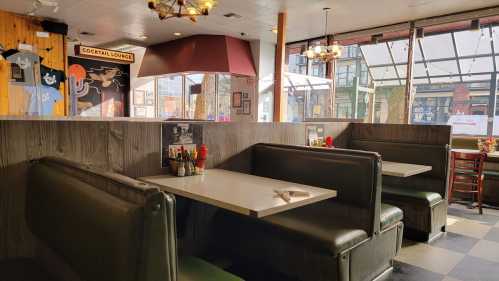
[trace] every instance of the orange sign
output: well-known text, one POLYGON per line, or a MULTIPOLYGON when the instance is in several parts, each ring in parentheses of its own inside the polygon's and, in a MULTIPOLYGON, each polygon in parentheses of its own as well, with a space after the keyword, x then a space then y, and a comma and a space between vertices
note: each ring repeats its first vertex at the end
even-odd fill
POLYGON ((80 45, 75 45, 75 53, 77 56, 89 58, 109 60, 115 62, 127 64, 134 63, 135 59, 134 54, 125 52, 118 51, 99 48, 80 45))

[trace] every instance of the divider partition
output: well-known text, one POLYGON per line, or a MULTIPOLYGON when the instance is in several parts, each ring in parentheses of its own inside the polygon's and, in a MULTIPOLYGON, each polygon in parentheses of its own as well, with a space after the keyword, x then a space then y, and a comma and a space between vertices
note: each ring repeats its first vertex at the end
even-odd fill
MULTIPOLYGON (((0 120, 0 259, 34 256, 35 243, 25 223, 25 197, 27 170, 30 160, 48 156, 54 156, 72 160, 136 178, 166 173, 165 169, 161 168, 161 124, 166 123, 160 121, 138 120, 122 118, 102 120, 92 119, 59 119, 55 118, 43 119, 21 119, 12 118, 0 120)), ((203 140, 209 148, 208 167, 223 166, 237 170, 244 170, 244 166, 231 165, 230 160, 236 155, 244 155, 244 151, 252 145, 261 142, 297 145, 305 145, 306 139, 305 126, 312 123, 200 123, 203 127, 203 140)), ((340 122, 336 123, 324 123, 325 134, 335 137, 338 145, 343 147, 346 145, 350 122, 340 122)))
MULTIPOLYGON (((44 118, 24 119, 10 118, 0 120, 0 260, 7 258, 33 256, 35 245, 24 218, 26 175, 30 160, 48 156, 53 156, 68 159, 135 178, 167 173, 167 169, 161 168, 161 125, 165 123, 160 120, 152 120, 120 118, 102 120, 94 119, 70 119, 44 118)), ((306 126, 319 123, 211 123, 201 122, 203 129, 203 141, 209 148, 208 168, 219 167, 248 173, 248 148, 257 143, 272 143, 298 145, 306 145, 306 126)), ((450 131, 444 126, 423 126, 351 123, 347 122, 327 122, 319 124, 324 124, 325 134, 333 136, 336 147, 347 148, 350 139, 387 140, 420 144, 438 144, 449 143, 450 131)))

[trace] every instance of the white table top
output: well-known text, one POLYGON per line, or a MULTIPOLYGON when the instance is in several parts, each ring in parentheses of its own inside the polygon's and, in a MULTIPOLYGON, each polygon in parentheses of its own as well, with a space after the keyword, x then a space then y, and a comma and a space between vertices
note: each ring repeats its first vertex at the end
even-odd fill
POLYGON ((386 161, 382 161, 382 174, 385 175, 399 177, 407 177, 433 170, 431 166, 420 165, 414 164, 402 163, 386 161))
POLYGON ((312 186, 304 185, 241 173, 218 169, 210 169, 205 171, 205 175, 199 175, 187 177, 177 177, 169 175, 164 175, 140 178, 140 180, 157 185, 164 191, 185 197, 242 214, 257 217, 263 217, 299 207, 331 198, 336 197, 337 191, 312 186), (292 197, 289 203, 277 196, 274 190, 297 190, 309 192, 310 196, 306 197, 292 197))
MULTIPOLYGON (((452 149, 453 152, 470 153, 478 153, 481 152, 477 149, 452 149)), ((494 158, 499 158, 499 153, 498 151, 494 151, 496 152, 487 153, 487 157, 494 158)))

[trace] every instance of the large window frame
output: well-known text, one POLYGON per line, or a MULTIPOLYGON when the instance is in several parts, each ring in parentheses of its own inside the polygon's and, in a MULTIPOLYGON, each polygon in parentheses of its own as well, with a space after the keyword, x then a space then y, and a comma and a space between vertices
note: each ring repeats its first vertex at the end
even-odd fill
MULTIPOLYGON (((227 76, 232 77, 233 75, 229 73, 225 73, 201 72, 191 72, 187 73, 178 73, 165 75, 155 76, 152 78, 154 82, 154 99, 155 105, 154 114, 154 118, 165 118, 161 117, 159 88, 160 87, 158 81, 161 79, 168 78, 174 76, 180 76, 181 78, 182 84, 180 88, 182 92, 179 98, 181 99, 181 106, 180 104, 181 111, 180 116, 174 118, 187 119, 187 100, 186 85, 187 76, 192 75, 200 74, 209 75, 214 75, 215 77, 214 89, 215 95, 215 101, 214 108, 215 120, 204 120, 202 121, 223 122, 228 122, 228 120, 231 120, 230 111, 228 118, 226 116, 223 120, 220 118, 219 95, 219 82, 222 76, 227 76)), ((134 89, 131 89, 131 93, 133 93, 134 89)))
MULTIPOLYGON (((499 7, 494 11, 488 10, 467 12, 457 15, 446 16, 429 20, 424 19, 377 28, 370 30, 355 31, 350 33, 329 35, 328 41, 336 40, 350 42, 345 45, 355 44, 364 45, 372 42, 389 44, 394 41, 405 39, 410 41, 414 40, 414 44, 408 44, 408 53, 414 54, 414 63, 409 62, 410 68, 406 62, 398 62, 394 60, 385 66, 395 69, 397 81, 399 86, 420 84, 425 81, 431 85, 450 83, 457 81, 474 87, 482 83, 492 84, 488 90, 484 88, 480 98, 482 104, 486 98, 489 106, 486 110, 488 119, 487 124, 487 134, 479 137, 498 135, 493 133, 495 125, 499 129, 499 120, 497 98, 498 93, 497 84, 497 76, 499 72, 499 46, 497 40, 499 36, 499 7), (464 44, 462 53, 458 53, 459 33, 471 30, 471 26, 476 25, 477 15, 480 20, 480 30, 486 34, 481 36, 490 38, 490 53, 485 51, 475 54, 470 46, 464 44), (428 29, 427 36, 434 36, 440 34, 448 34, 452 39, 452 43, 445 46, 454 50, 453 54, 447 57, 425 57, 424 47, 420 39, 428 29), (444 66, 450 61, 455 61, 457 65, 456 73, 439 73, 438 66, 444 66), (487 67, 477 67, 469 74, 465 65, 487 59, 487 67), (411 75, 410 69, 420 68, 423 64, 423 71, 418 70, 419 75, 411 75), (387 33, 396 35, 385 37, 387 33), (432 64, 434 69, 429 68, 432 64), (445 25, 451 26, 455 24, 452 28, 445 25), (355 41, 361 37, 360 41, 355 41)), ((335 62, 326 64, 327 73, 334 77, 336 82, 331 93, 335 99, 336 87, 348 86, 349 81, 348 76, 349 71, 336 67, 335 62), (337 73, 344 71, 343 80, 337 79, 337 73), (334 73, 330 73, 331 67, 334 73)), ((413 113, 412 103, 416 97, 416 88, 407 87, 405 94, 410 90, 411 99, 408 106, 406 101, 404 107, 408 108, 409 114, 413 113)), ((290 44, 304 44, 308 48, 313 42, 321 39, 321 37, 288 43, 290 44)), ((443 112, 448 102, 436 99, 434 107, 443 112)), ((344 56, 354 55, 353 49, 346 47, 344 51, 344 56)), ((306 74, 310 77, 312 64, 308 62, 306 74)), ((337 110, 337 104, 333 104, 332 118, 337 110)), ((371 69, 368 64, 369 79, 373 80, 371 69)), ((456 136, 477 137, 472 135, 464 135, 452 134, 456 136)), ((375 65, 376 68, 384 65, 375 65)), ((391 77, 384 80, 393 80, 391 77)), ((412 118, 408 118, 410 124, 412 118)), ((482 113, 484 109, 480 109, 482 113)))

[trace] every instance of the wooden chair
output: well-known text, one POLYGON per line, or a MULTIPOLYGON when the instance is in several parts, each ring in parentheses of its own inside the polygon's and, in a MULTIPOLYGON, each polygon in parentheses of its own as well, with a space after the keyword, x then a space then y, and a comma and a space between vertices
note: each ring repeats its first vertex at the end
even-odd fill
POLYGON ((476 193, 479 210, 479 214, 483 214, 482 205, 482 201, 483 181, 484 177, 483 172, 484 162, 487 155, 484 153, 474 153, 452 152, 451 163, 450 181, 449 204, 452 204, 452 196, 453 192, 466 193, 472 194, 472 201, 476 193))

